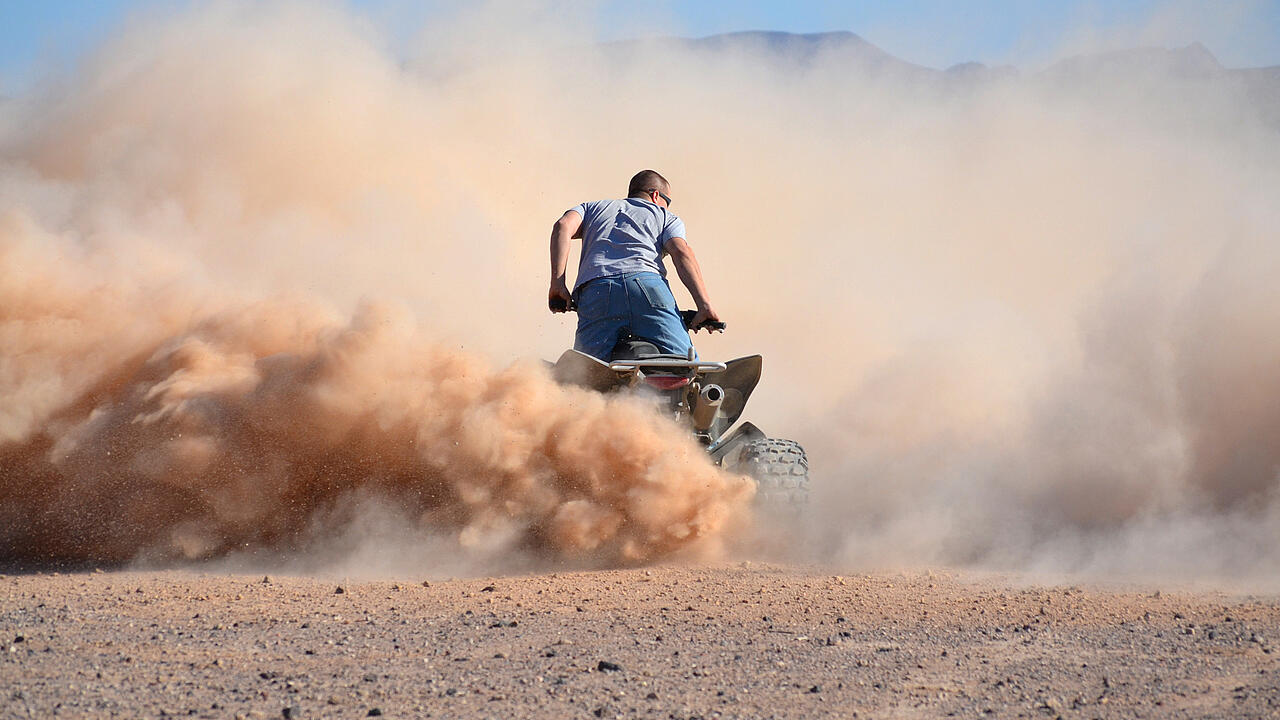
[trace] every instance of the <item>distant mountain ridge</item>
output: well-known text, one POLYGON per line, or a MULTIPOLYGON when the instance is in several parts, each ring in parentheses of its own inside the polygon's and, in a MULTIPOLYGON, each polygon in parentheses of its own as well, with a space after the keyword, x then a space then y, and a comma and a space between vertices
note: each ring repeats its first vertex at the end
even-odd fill
MULTIPOLYGON (((857 56, 869 63, 935 72, 967 72, 974 68, 992 68, 984 63, 972 61, 962 62, 941 70, 913 63, 897 57, 850 31, 837 31, 814 33, 794 33, 778 31, 741 31, 694 38, 663 37, 650 39, 616 41, 606 45, 618 48, 657 44, 663 44, 695 50, 732 51, 766 50, 781 59, 808 62, 825 53, 844 53, 857 56)), ((1182 48, 1145 47, 1073 56, 1062 60, 1034 74, 1052 73, 1082 68, 1128 67, 1138 65, 1159 66, 1182 73, 1206 75, 1221 72, 1264 70, 1280 70, 1280 65, 1241 69, 1225 68, 1203 44, 1195 42, 1182 48)))
POLYGON ((1070 84, 1104 90, 1122 91, 1135 80, 1160 83, 1170 86, 1188 85, 1241 90, 1268 122, 1280 127, 1280 65, 1256 68, 1225 68, 1201 42, 1178 48, 1145 47, 1068 57, 1038 71, 1025 74, 1013 66, 991 66, 978 62, 963 62, 941 70, 899 59, 853 32, 794 33, 775 31, 745 31, 694 38, 667 37, 606 43, 605 52, 620 60, 640 52, 671 48, 715 57, 738 55, 760 59, 781 68, 809 69, 819 61, 846 69, 851 73, 890 82, 900 82, 962 90, 986 84, 1020 78, 1037 83, 1070 84))

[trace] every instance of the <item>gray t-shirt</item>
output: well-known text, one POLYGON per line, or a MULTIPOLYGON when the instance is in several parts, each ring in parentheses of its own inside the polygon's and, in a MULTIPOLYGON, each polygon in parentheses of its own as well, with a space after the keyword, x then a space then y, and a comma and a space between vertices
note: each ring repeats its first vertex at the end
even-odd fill
POLYGON ((582 234, 582 249, 575 289, 593 279, 643 271, 653 272, 665 277, 666 271, 662 258, 664 244, 673 237, 685 237, 685 226, 682 220, 669 210, 647 200, 629 198, 618 200, 605 200, 580 204, 570 209, 583 217, 582 234))

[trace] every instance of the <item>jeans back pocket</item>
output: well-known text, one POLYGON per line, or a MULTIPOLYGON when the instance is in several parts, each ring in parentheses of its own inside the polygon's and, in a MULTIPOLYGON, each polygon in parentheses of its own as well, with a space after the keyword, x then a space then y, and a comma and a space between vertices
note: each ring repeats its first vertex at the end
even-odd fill
POLYGON ((607 279, 600 279, 589 283, 579 290, 577 299, 578 313, 581 318, 589 319, 605 317, 609 316, 611 288, 613 283, 607 279))
POLYGON ((676 306, 674 296, 665 282, 659 276, 636 278, 636 281, 650 306, 656 309, 675 310, 676 306))

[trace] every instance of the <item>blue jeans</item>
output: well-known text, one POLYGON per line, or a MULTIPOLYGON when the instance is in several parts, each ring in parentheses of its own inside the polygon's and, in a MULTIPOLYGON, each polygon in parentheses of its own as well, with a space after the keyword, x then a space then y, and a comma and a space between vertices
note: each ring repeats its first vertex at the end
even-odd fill
POLYGON ((624 333, 629 331, 632 336, 652 342, 662 353, 687 356, 692 346, 689 334, 679 314, 674 297, 665 279, 653 272, 637 272, 591 280, 576 290, 578 321, 574 349, 605 361, 624 333))

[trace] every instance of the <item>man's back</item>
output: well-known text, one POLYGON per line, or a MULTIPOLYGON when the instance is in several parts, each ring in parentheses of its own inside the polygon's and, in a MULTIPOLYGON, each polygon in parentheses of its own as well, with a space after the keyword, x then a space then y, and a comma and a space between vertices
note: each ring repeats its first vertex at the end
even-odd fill
POLYGON ((654 342, 662 353, 684 355, 693 351, 688 332, 666 278, 663 256, 668 254, 697 307, 692 326, 719 319, 708 298, 699 265, 687 241, 683 222, 669 209, 672 202, 670 183, 654 170, 643 170, 630 179, 627 199, 583 203, 565 212, 553 227, 550 244, 551 278, 547 304, 553 312, 566 312, 576 301, 579 319, 574 348, 605 360, 619 339, 626 333, 654 342), (565 280, 570 240, 582 237, 583 247, 574 292, 570 292, 565 280))
POLYGON ((582 217, 582 233, 583 243, 575 289, 594 279, 636 272, 653 272, 665 277, 666 271, 662 258, 665 243, 672 238, 685 236, 684 222, 668 209, 643 199, 628 198, 619 200, 604 200, 580 204, 571 209, 582 217))

